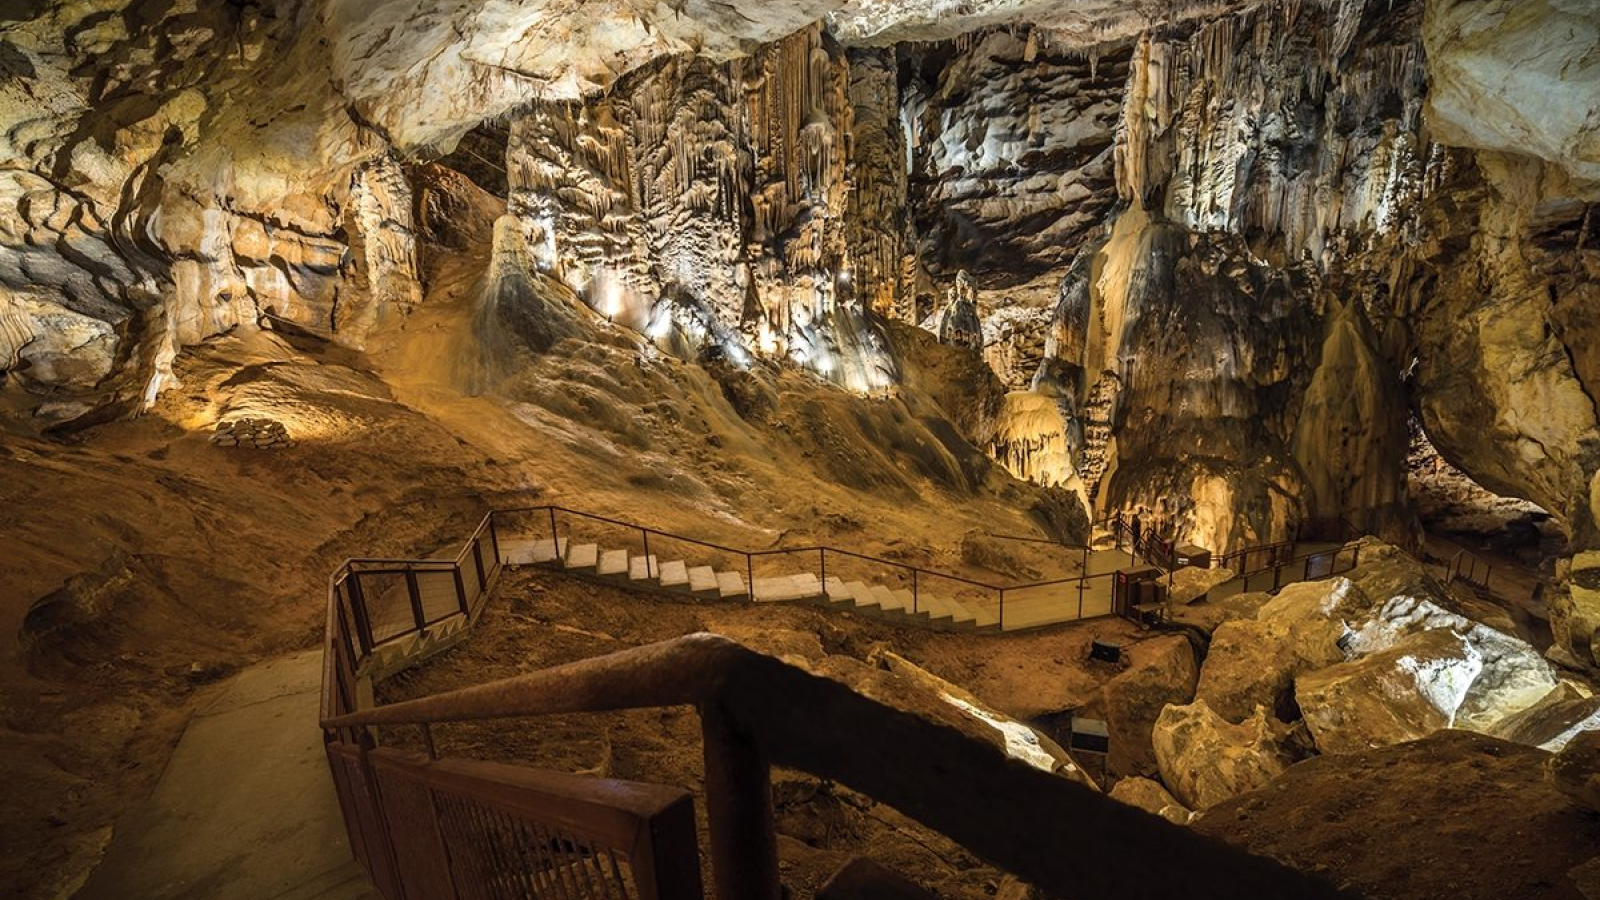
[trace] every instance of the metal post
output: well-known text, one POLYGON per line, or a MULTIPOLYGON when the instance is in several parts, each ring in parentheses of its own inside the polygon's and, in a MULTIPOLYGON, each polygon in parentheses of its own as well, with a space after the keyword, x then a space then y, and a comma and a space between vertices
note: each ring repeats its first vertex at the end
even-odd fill
POLYGON ((415 570, 408 566, 405 571, 408 593, 416 627, 418 631, 424 631, 426 626, 424 613, 421 603, 420 593, 415 570))
POLYGON ((747 552, 746 554, 747 568, 747 597, 748 601, 753 603, 756 599, 754 590, 753 567, 753 555, 747 552))
POLYGON ((1080 579, 1078 587, 1078 613, 1077 618, 1081 620, 1084 616, 1084 597, 1086 586, 1086 579, 1080 579))
POLYGON ((471 553, 476 571, 480 591, 486 589, 488 583, 487 574, 484 568, 480 551, 482 545, 481 538, 475 537, 471 542, 471 553))
POLYGON ((501 556, 494 511, 491 510, 488 519, 488 529, 494 558, 497 562, 497 565, 506 562, 501 556))
POLYGON ((460 565, 453 567, 452 573, 460 610, 463 615, 470 615, 470 609, 465 590, 461 568, 460 565))
POLYGON ((371 624, 364 600, 364 596, 359 579, 359 573, 351 572, 345 579, 346 590, 350 600, 351 610, 362 655, 370 654, 374 643, 371 628, 371 624))
POLYGON ((565 567, 564 558, 561 549, 557 528, 555 507, 551 505, 548 509, 552 538, 552 551, 556 562, 563 568, 565 567))
POLYGON ((1003 632, 1004 624, 1004 609, 1005 589, 1000 587, 999 594, 998 626, 1003 632))
POLYGON ((648 535, 648 529, 640 528, 643 542, 644 557, 646 565, 646 579, 655 577, 652 569, 648 535))
POLYGON ((711 703, 701 707, 707 816, 709 822, 713 875, 716 896, 741 900, 780 900, 782 893, 779 876, 769 763, 766 755, 756 743, 740 731, 721 708, 711 703))
POLYGON ((823 547, 819 547, 819 564, 821 575, 822 596, 825 602, 830 602, 827 583, 825 553, 827 548, 823 547))

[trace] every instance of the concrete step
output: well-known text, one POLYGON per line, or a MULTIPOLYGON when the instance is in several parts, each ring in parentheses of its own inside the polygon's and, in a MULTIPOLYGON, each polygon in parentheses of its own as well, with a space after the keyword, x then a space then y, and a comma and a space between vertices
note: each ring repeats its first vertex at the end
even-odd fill
POLYGON ((512 566, 523 565, 542 564, 554 561, 563 555, 567 541, 562 540, 559 546, 561 552, 558 552, 556 541, 546 538, 539 539, 529 538, 503 538, 500 543, 500 551, 503 561, 512 566))
POLYGON ((958 624, 964 619, 968 617, 958 603, 952 599, 940 597, 937 593, 923 591, 919 594, 917 606, 921 615, 926 616, 931 623, 958 624))
POLYGON ((572 570, 582 570, 595 568, 598 558, 599 545, 592 543, 569 545, 565 558, 565 568, 572 570))
POLYGON ((717 595, 718 585, 715 570, 709 566, 696 566, 687 569, 686 573, 688 580, 689 590, 696 595, 717 595))
POLYGON ((681 560, 674 560, 659 564, 658 577, 661 585, 668 588, 679 587, 686 587, 689 583, 687 564, 681 560))
POLYGON ((835 603, 848 603, 858 608, 876 610, 878 603, 869 585, 859 581, 842 582, 837 593, 830 588, 830 600, 835 603))
POLYGON ((755 602, 789 602, 810 599, 819 593, 814 576, 788 575, 757 577, 754 582, 755 602))
POLYGON ((910 614, 910 599, 911 595, 909 591, 898 591, 883 585, 874 585, 872 589, 872 594, 880 608, 887 612, 910 614))
POLYGON ((717 572, 716 577, 718 593, 723 599, 747 597, 748 593, 745 587, 743 574, 735 571, 717 572))
POLYGON ((629 555, 627 550, 622 549, 608 550, 600 551, 596 574, 603 576, 626 576, 629 569, 629 555))
POLYGON ((648 559, 643 556, 631 556, 628 561, 628 579, 635 581, 654 580, 659 574, 659 560, 653 553, 648 559))
POLYGON ((813 576, 808 573, 800 578, 810 578, 811 582, 815 584, 817 593, 823 596, 831 603, 840 603, 853 604, 853 599, 845 587, 841 578, 831 576, 827 578, 825 586, 813 576))

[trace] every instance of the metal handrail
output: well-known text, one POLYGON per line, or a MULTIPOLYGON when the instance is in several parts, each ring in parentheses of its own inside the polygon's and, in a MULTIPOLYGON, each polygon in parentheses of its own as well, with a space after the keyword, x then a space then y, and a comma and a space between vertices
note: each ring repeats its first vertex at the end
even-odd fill
MULTIPOLYGON (((818 553, 821 557, 823 594, 828 597, 826 556, 830 554, 847 557, 913 574, 913 613, 919 611, 917 593, 920 578, 926 577, 955 582, 995 593, 998 602, 997 625, 1003 629, 1006 593, 1014 591, 1054 585, 1077 584, 1086 585, 1093 580, 1110 574, 1071 576, 1056 580, 1015 585, 997 584, 947 572, 827 545, 814 545, 748 550, 699 539, 608 516, 600 515, 553 504, 497 510, 490 515, 542 513, 572 515, 646 535, 678 541, 745 558, 747 576, 752 582, 750 588, 753 593, 754 559, 763 557, 812 553, 818 553)), ((650 558, 646 536, 646 561, 650 558)), ((557 528, 552 521, 552 533, 557 528)))
POLYGON ((872 700, 847 687, 711 634, 696 634, 459 690, 324 719, 325 729, 412 725, 686 705, 699 708, 705 742, 707 806, 711 829, 713 873, 718 896, 774 900, 781 894, 772 821, 770 765, 777 764, 808 772, 882 801, 1051 894, 1124 899, 1181 896, 1203 900, 1255 896, 1290 896, 1315 900, 1352 897, 1322 881, 1124 805, 1069 779, 1033 768, 963 731, 872 700), (1161 859, 1161 866, 1109 865, 1108 860, 1161 859), (817 710, 828 710, 827 726, 818 726, 817 710))

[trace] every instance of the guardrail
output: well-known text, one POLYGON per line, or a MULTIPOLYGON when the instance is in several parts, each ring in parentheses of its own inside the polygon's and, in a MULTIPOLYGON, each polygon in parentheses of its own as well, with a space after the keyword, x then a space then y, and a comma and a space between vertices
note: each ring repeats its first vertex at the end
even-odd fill
POLYGON ((980 857, 1054 894, 1111 900, 1176 896, 1212 900, 1241 896, 1348 897, 1320 881, 1123 805, 1078 784, 1016 761, 995 745, 867 698, 842 685, 712 635, 696 635, 403 703, 373 705, 374 672, 415 662, 463 635, 481 611, 502 569, 496 514, 489 514, 453 559, 350 559, 329 578, 320 717, 329 763, 353 854, 384 900, 464 900, 481 897, 641 898, 645 900, 696 900, 704 897, 692 797, 681 789, 540 771, 524 766, 438 758, 433 729, 451 722, 693 704, 701 715, 712 869, 718 897, 780 900, 770 766, 787 765, 860 791, 939 831, 980 857), (385 728, 418 728, 426 755, 379 746, 385 728), (431 604, 424 577, 453 587, 451 612, 431 604), (396 609, 409 614, 408 626, 387 634, 372 616, 396 609))
MULTIPOLYGON (((712 869, 717 897, 778 900, 781 896, 769 768, 779 764, 827 779, 874 798, 946 835, 977 856, 1053 894, 1118 900, 1178 896, 1207 900, 1244 896, 1347 897, 1325 883, 1129 807, 1077 783, 1012 759, 998 746, 862 696, 849 688, 715 636, 700 633, 500 681, 329 718, 326 729, 371 731, 391 727, 438 728, 442 723, 693 704, 701 715, 712 869), (1135 865, 1152 857, 1164 860, 1161 866, 1135 865), (817 710, 828 710, 827 722, 818 721, 817 710)), ((500 831, 476 838, 457 832, 439 870, 418 863, 397 868, 385 900, 475 895, 458 889, 457 861, 474 840, 503 840, 500 831), (433 879, 414 888, 412 879, 433 879)), ((513 844, 474 852, 489 863, 474 876, 514 883, 528 878, 529 848, 513 844)), ((592 882, 577 878, 564 896, 606 896, 592 882)), ((522 812, 541 819, 557 818, 536 804, 522 812)), ((390 761, 381 751, 367 751, 380 769, 390 761)), ((427 833, 430 820, 424 808, 421 823, 406 823, 427 833)), ((499 896, 540 896, 505 890, 499 896)))
POLYGON ((463 637, 493 588, 502 569, 495 513, 486 515, 453 559, 349 559, 335 571, 329 582, 321 710, 327 757, 354 856, 384 900, 431 900, 474 897, 637 897, 643 900, 699 900, 702 895, 692 797, 683 790, 607 779, 594 779, 480 761, 438 759, 430 729, 423 727, 426 756, 379 747, 372 728, 331 724, 370 706, 371 682, 379 675, 413 663, 463 637))
POLYGON ((1098 580, 1108 578, 1114 573, 1084 574, 1019 584, 1000 584, 828 545, 815 545, 757 550, 738 548, 670 532, 637 523, 556 505, 499 510, 490 515, 497 520, 522 517, 522 533, 546 535, 553 541, 610 541, 609 546, 625 549, 636 546, 644 560, 647 578, 654 575, 661 549, 674 544, 685 544, 709 552, 700 561, 727 571, 742 571, 752 599, 756 578, 775 559, 782 558, 816 574, 825 599, 832 599, 828 576, 871 569, 873 583, 912 593, 912 615, 923 612, 922 592, 934 584, 949 589, 952 599, 992 605, 1000 630, 1005 628, 1007 598, 1014 601, 1026 591, 1036 600, 1040 592, 1052 588, 1053 599, 1067 601, 1076 593, 1077 619, 1086 618, 1085 597, 1098 580), (575 520, 594 524, 587 532, 575 527, 575 520))
POLYGON ((1491 590, 1490 582, 1493 571, 1493 565, 1481 559, 1465 549, 1461 549, 1451 559, 1446 570, 1446 582, 1460 580, 1472 586, 1485 590, 1491 590))

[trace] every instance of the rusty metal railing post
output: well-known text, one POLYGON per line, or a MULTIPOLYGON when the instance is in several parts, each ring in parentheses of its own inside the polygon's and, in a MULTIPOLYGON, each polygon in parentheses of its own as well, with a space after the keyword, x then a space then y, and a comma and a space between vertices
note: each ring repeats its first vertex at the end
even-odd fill
POLYGON ((453 581, 460 611, 464 615, 470 615, 470 609, 461 568, 458 564, 452 568, 453 581))
POLYGON ((756 598, 754 587, 753 568, 753 555, 747 552, 745 554, 747 566, 747 598, 749 602, 754 603, 756 598))
POLYGON ((344 580, 361 655, 370 653, 374 644, 370 621, 358 573, 351 571, 344 580))
POLYGON ((409 601, 413 615, 415 625, 418 631, 424 631, 426 627, 426 617, 422 606, 419 587, 415 569, 408 565, 405 571, 405 576, 409 601))
POLYGON ((552 538, 552 551, 554 555, 554 560, 563 568, 565 567, 564 558, 561 549, 557 527, 556 514, 555 506, 551 505, 548 509, 552 538))
POLYGON ((649 534, 648 530, 644 528, 640 528, 642 539, 644 557, 646 569, 646 579, 654 577, 651 561, 649 542, 649 534))
POLYGON ((769 763, 766 754, 749 736, 743 734, 715 702, 701 705, 707 817, 709 822, 713 877, 717 897, 745 900, 781 900, 769 763))
POLYGON ((501 555, 496 522, 496 514, 492 509, 488 516, 488 530, 495 560, 497 566, 501 564, 505 561, 501 555))
POLYGON ((828 591, 826 569, 826 547, 818 547, 820 576, 822 592, 822 596, 825 602, 829 602, 831 599, 828 591))
POLYGON ((1003 632, 1004 626, 1004 612, 1005 588, 998 588, 998 626, 1003 632))
POLYGON ((480 592, 487 589, 488 583, 487 573, 483 564, 481 553, 482 542, 480 537, 474 537, 470 544, 471 555, 473 560, 480 592))

